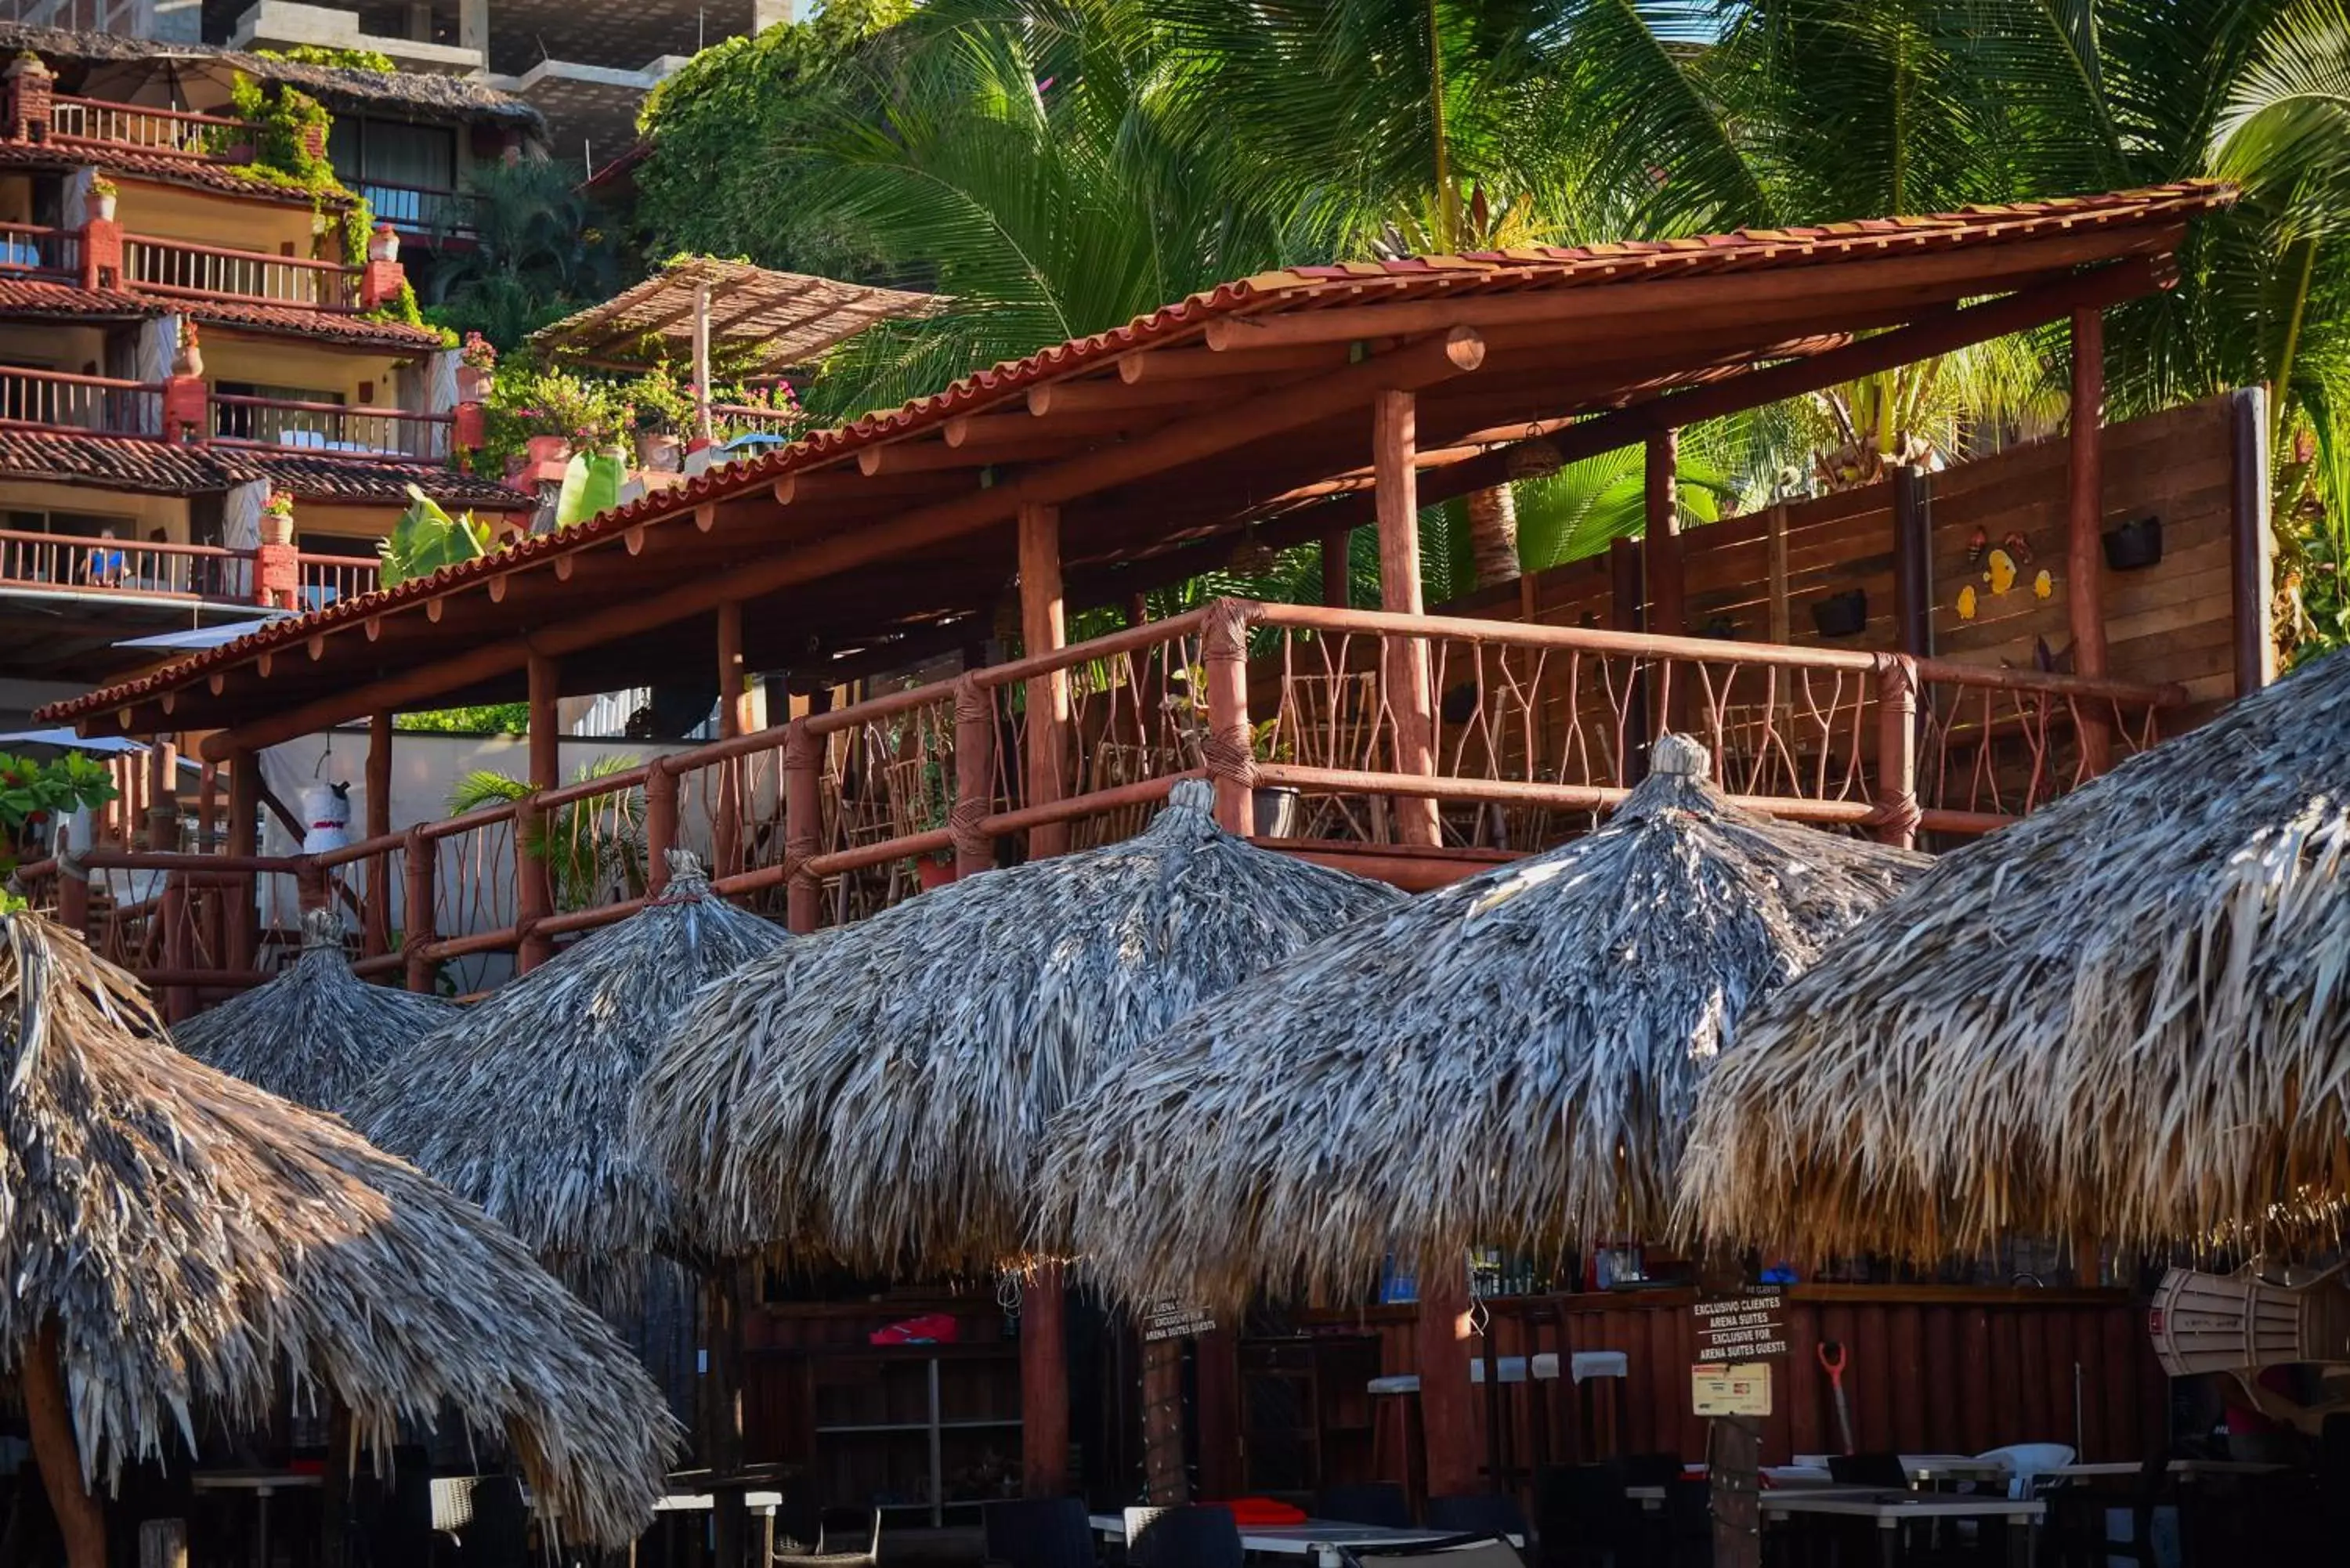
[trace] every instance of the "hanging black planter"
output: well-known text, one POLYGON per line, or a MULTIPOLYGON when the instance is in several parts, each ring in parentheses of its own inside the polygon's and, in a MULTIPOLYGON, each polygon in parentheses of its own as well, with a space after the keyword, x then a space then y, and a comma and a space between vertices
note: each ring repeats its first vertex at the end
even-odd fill
POLYGON ((1842 638, 1858 635, 1866 627, 1868 613, 1866 589, 1854 588, 1814 601, 1810 607, 1816 631, 1824 638, 1842 638))
POLYGON ((2162 524, 2159 515, 2151 514, 2105 531, 2101 536, 2106 567, 2116 572, 2142 569, 2158 564, 2163 555, 2162 524))

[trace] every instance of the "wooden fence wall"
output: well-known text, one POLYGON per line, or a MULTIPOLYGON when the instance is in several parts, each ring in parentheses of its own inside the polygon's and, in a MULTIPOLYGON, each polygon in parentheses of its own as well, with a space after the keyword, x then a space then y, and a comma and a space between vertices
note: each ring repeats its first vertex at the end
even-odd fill
MULTIPOLYGON (((2120 1290, 1800 1285, 1788 1293, 1789 1355, 1775 1375, 1773 1413, 1764 1424, 1765 1463, 1842 1448, 1828 1383, 1814 1356, 1823 1340, 1842 1343, 1849 1357, 1844 1379, 1857 1449, 1970 1453, 2022 1441, 2075 1442, 2087 1460, 2135 1460, 2168 1438, 2168 1385, 2151 1351, 2143 1309, 2120 1290)), ((1690 1412, 1690 1370, 1696 1357, 1690 1292, 1659 1291, 1495 1301, 1495 1354, 1610 1349, 1626 1355, 1629 1371, 1619 1390, 1627 1450, 1704 1456, 1705 1424, 1690 1412)), ((1307 1325, 1319 1331, 1374 1333, 1381 1341, 1383 1374, 1418 1372, 1412 1307, 1310 1314, 1307 1325)), ((1513 1449, 1521 1464, 1533 1450, 1528 1400, 1513 1388, 1513 1449)), ((1553 1407, 1574 1402, 1570 1383, 1552 1386, 1553 1407)))

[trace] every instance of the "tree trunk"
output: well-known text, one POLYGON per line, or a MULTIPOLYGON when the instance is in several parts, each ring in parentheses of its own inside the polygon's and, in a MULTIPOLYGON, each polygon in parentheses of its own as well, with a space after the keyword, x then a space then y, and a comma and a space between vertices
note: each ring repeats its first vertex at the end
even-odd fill
POLYGON ((1513 492, 1507 483, 1471 493, 1467 499, 1467 521, 1476 587, 1485 588, 1516 580, 1521 576, 1518 548, 1518 530, 1513 492))
POLYGON ((54 1323, 47 1323, 23 1355, 21 1381, 32 1445, 46 1491, 66 1546, 68 1568, 106 1568, 105 1519, 98 1501, 84 1486, 81 1463, 61 1363, 57 1333, 54 1323))

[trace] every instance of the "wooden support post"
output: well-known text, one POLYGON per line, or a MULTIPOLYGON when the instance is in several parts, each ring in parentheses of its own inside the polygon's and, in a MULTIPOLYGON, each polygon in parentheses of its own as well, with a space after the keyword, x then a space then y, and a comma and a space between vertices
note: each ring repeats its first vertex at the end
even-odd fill
MULTIPOLYGON (((2107 674, 2107 640, 2103 611, 2103 506, 2102 436, 2104 393, 2104 339, 2102 310, 2095 306, 2075 308, 2072 317, 2073 368, 2069 437, 2070 487, 2068 503, 2067 600, 2075 675, 2095 678, 2107 674)), ((2084 768, 2091 777, 2103 774, 2110 764, 2111 737, 2107 715, 2085 704, 2076 710, 2084 768)))
MULTIPOLYGON (((1066 623, 1057 506, 1023 504, 1018 513, 1019 576, 1024 656, 1033 659, 1066 647, 1066 623)), ((1024 805, 1038 805, 1064 799, 1070 704, 1067 672, 1064 669, 1032 678, 1026 682, 1027 748, 1024 805)), ((1058 855, 1066 851, 1069 835, 1066 822, 1034 826, 1028 835, 1031 858, 1058 855)))
MULTIPOLYGON (((1761 1420, 1752 1417, 1714 1417, 1709 1422, 1708 1447, 1714 1568, 1759 1568, 1762 1560, 1759 1478, 1762 1446, 1761 1420)), ((1786 1363, 1772 1369, 1774 1376, 1787 1376, 1786 1363)))
MULTIPOLYGON (((532 797, 518 802, 513 824, 516 925, 521 934, 515 960, 517 973, 526 973, 554 956, 554 939, 537 933, 536 924, 555 911, 550 863, 546 851, 555 824, 544 818, 532 797)), ((526 665, 528 708, 527 731, 528 782, 535 794, 557 788, 560 783, 560 755, 557 701, 559 669, 554 659, 534 655, 526 665)))
POLYGON ((71 826, 59 826, 55 841, 57 864, 57 919, 68 929, 87 939, 88 923, 88 873, 79 863, 78 857, 88 847, 73 843, 71 826))
MULTIPOLYGON (((1417 616, 1424 613, 1419 558, 1416 451, 1416 399, 1410 391, 1388 389, 1377 392, 1374 404, 1373 463, 1383 609, 1417 616)), ((1434 722, 1429 645, 1423 637, 1385 637, 1382 671, 1388 704, 1394 716, 1397 766, 1401 773, 1431 775, 1434 772, 1434 722)), ((1440 842, 1439 809, 1433 799, 1404 798, 1392 803, 1400 842, 1430 847, 1440 842)))
MULTIPOLYGON (((365 819, 363 837, 380 837, 390 834, 391 813, 393 719, 389 711, 370 714, 364 777, 365 819)), ((369 860, 360 947, 364 957, 376 957, 390 951, 390 880, 392 874, 392 857, 387 851, 369 860)))
POLYGON ((1891 479, 1896 624, 1897 635, 1902 651, 1918 659, 1931 657, 1934 649, 1931 558, 1931 494, 1929 476, 1911 464, 1896 465, 1891 479))
POLYGON ((1151 1506, 1178 1506, 1190 1502, 1190 1481, 1184 1458, 1184 1422, 1182 1406, 1182 1340, 1172 1337, 1146 1341, 1142 1349, 1144 1460, 1147 1498, 1151 1506))
MULTIPOLYGON (((241 752, 229 758, 229 784, 224 852, 230 857, 250 857, 257 855, 261 783, 259 753, 241 752)), ((258 877, 248 876, 223 892, 232 901, 226 915, 225 963, 229 971, 241 973, 253 971, 256 961, 259 931, 258 877)))
POLYGON ((821 880, 806 868, 806 861, 818 852, 820 801, 818 765, 823 745, 822 739, 809 732, 806 718, 793 721, 787 728, 783 757, 785 822, 785 862, 788 929, 797 935, 817 930, 821 917, 821 880))
MULTIPOLYGON (((1677 485, 1679 431, 1669 429, 1651 435, 1645 444, 1645 526, 1643 550, 1648 628, 1662 636, 1689 635, 1684 566, 1677 485)), ((1656 666, 1659 732, 1682 730, 1693 671, 1684 671, 1677 682, 1673 666, 1666 661, 1656 666)))
POLYGON ((2266 389, 2255 386, 2231 394, 2230 562, 2234 636, 2235 691, 2240 697, 2259 690, 2276 679, 2276 647, 2270 625, 2273 590, 2270 469, 2270 421, 2266 389))
POLYGON ((101 1505, 86 1487, 60 1353, 59 1336, 54 1322, 45 1321, 30 1345, 24 1347, 19 1374, 20 1389, 26 1411, 31 1444, 46 1492, 64 1541, 67 1568, 106 1568, 106 1531, 101 1505))
MULTIPOLYGON (((1456 1255, 1441 1266, 1425 1270, 1419 1282, 1416 1334, 1428 1495, 1466 1495, 1478 1490, 1478 1437, 1472 1402, 1469 1348, 1471 1303, 1464 1259, 1456 1255)), ((1487 1397, 1498 1397, 1498 1390, 1488 1389, 1487 1397)))
MULTIPOLYGON (((1610 630, 1635 632, 1647 630, 1645 542, 1618 537, 1610 543, 1610 630)), ((1618 752, 1619 784, 1627 788, 1644 780, 1648 770, 1648 751, 1651 734, 1648 673, 1636 660, 1625 701, 1621 734, 1615 738, 1618 752)))
POLYGON ((1215 606, 1201 632, 1209 725, 1204 761, 1214 790, 1214 810, 1217 822, 1227 833, 1243 836, 1253 833, 1254 759, 1247 684, 1247 621, 1238 601, 1225 600, 1215 606))
MULTIPOLYGON (((175 871, 166 873, 160 901, 159 918, 163 926, 163 967, 176 973, 185 974, 194 967, 193 929, 185 874, 175 871)), ((162 1000, 166 1024, 175 1025, 193 1014, 196 1008, 193 988, 176 983, 163 988, 162 1000)))
POLYGON ((151 773, 149 786, 148 840, 150 849, 161 852, 177 851, 181 842, 178 790, 178 747, 172 740, 159 738, 150 751, 151 773))
POLYGON ((707 1366, 702 1389, 699 1459, 712 1471, 714 1568, 752 1568, 748 1556, 746 1498, 740 1476, 743 1463, 741 1366, 743 1266, 733 1260, 712 1262, 703 1278, 703 1346, 707 1366))
MULTIPOLYGON (((749 701, 743 648, 742 604, 738 599, 723 602, 716 610, 716 646, 719 733, 722 739, 739 737, 749 729, 749 701)), ((740 871, 743 818, 742 763, 737 759, 728 759, 717 764, 717 792, 712 822, 713 875, 725 876, 740 871)))
POLYGON ((321 1475, 321 1537, 322 1568, 341 1568, 351 1560, 345 1525, 351 1512, 354 1448, 351 1412, 339 1397, 328 1394, 326 1461, 321 1475))
POLYGON ((668 853, 676 846, 679 820, 679 784, 676 774, 665 764, 665 758, 654 757, 648 767, 646 784, 647 888, 650 896, 660 897, 670 880, 668 853))
POLYGON ((710 290, 707 282, 696 285, 692 334, 692 350, 694 365, 694 416, 696 438, 706 444, 714 441, 711 406, 712 370, 710 347, 710 290))
POLYGON ((1335 528, 1321 535, 1321 567, 1322 602, 1326 607, 1351 607, 1351 569, 1350 552, 1352 529, 1335 528))
POLYGON ((1877 673, 1877 768, 1876 795, 1876 832, 1880 841, 1904 848, 1914 847, 1920 806, 1917 795, 1918 684, 1914 661, 1908 655, 1879 655, 1877 673))
POLYGON ((955 797, 949 819, 954 836, 955 868, 958 879, 994 868, 993 842, 980 831, 979 825, 992 812, 994 796, 994 715, 993 690, 983 688, 967 672, 957 680, 955 696, 955 797))
POLYGON ((1064 1282, 1061 1266, 1049 1261, 1038 1263, 1022 1293, 1019 1336, 1022 1399, 1024 1495, 1033 1498, 1059 1497, 1067 1492, 1068 1407, 1064 1282))
POLYGON ((1202 1493, 1211 1499, 1241 1496, 1244 1490, 1240 1368, 1237 1334, 1230 1329, 1217 1328, 1198 1335, 1192 1343, 1195 1397, 1192 1420, 1202 1493))
POLYGON ((1768 640, 1774 645, 1786 646, 1792 642, 1792 623, 1789 595, 1789 563, 1786 505, 1781 503, 1769 508, 1765 517, 1767 557, 1767 622, 1768 640))
POLYGON ((198 836, 198 852, 211 854, 216 846, 216 821, 218 811, 218 763, 208 759, 202 763, 199 776, 198 836))
POLYGON ((437 963, 423 955, 422 948, 435 939, 435 892, 437 845, 424 836, 419 824, 406 833, 403 855, 405 882, 402 917, 406 989, 428 995, 437 991, 437 963))

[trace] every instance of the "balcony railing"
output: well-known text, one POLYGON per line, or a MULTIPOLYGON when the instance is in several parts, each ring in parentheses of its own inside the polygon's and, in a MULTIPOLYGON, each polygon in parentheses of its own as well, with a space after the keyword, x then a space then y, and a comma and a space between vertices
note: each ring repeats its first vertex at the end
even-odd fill
POLYGON ((47 281, 79 281, 82 259, 81 240, 78 232, 33 224, 0 223, 0 275, 32 275, 47 281))
POLYGON ((451 190, 411 186, 370 180, 345 181, 368 202, 375 218, 400 230, 417 234, 469 236, 476 232, 478 197, 451 190))
POLYGON ((359 268, 330 262, 252 253, 177 240, 125 234, 124 265, 126 282, 147 292, 182 296, 244 299, 335 312, 352 312, 358 308, 359 268))
POLYGON ((58 588, 85 592, 165 596, 241 602, 251 598, 251 552, 208 546, 0 530, 0 585, 17 587, 58 588))
POLYGON ((49 428, 74 431, 153 437, 161 433, 162 385, 0 365, 0 424, 49 428))
POLYGON ((256 127, 235 119, 54 94, 50 100, 49 135, 57 141, 132 147, 153 152, 210 161, 234 163, 250 161, 256 140, 256 127))
POLYGON ((379 585, 379 562, 376 558, 302 554, 297 556, 300 574, 301 608, 313 611, 342 600, 373 592, 379 585))
POLYGON ((435 462, 446 460, 453 445, 454 415, 215 393, 211 396, 211 437, 216 441, 328 455, 394 458, 435 462))

